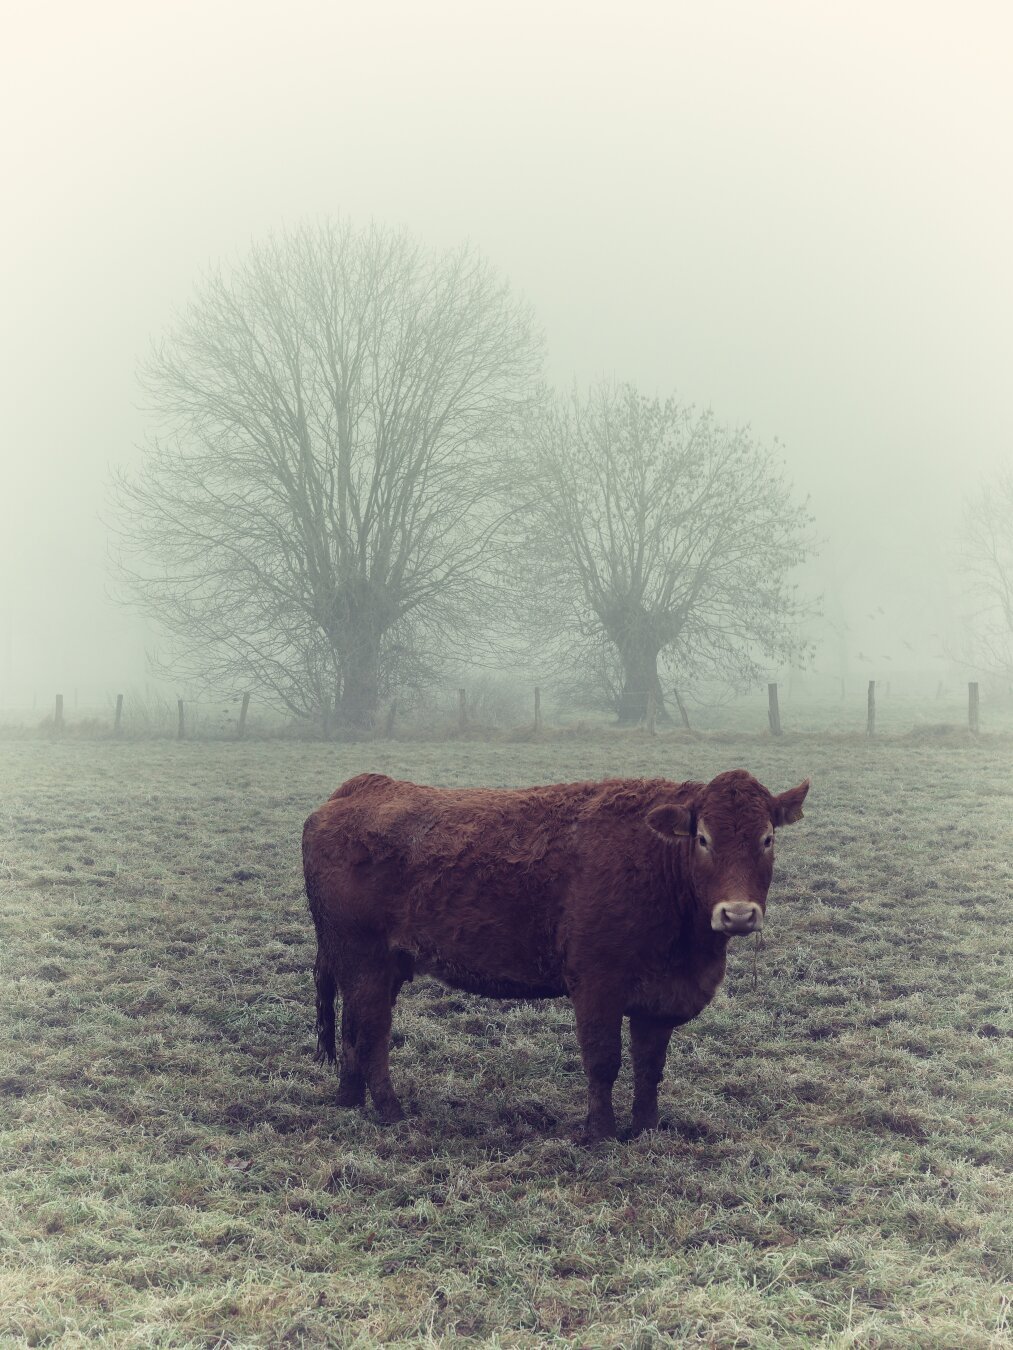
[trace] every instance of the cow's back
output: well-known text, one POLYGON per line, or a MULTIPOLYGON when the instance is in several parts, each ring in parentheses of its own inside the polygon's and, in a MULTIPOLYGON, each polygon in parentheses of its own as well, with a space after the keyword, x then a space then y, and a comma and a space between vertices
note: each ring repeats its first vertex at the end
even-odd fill
POLYGON ((649 909, 663 879, 659 874, 660 846, 643 821, 652 803, 679 793, 677 785, 665 781, 613 780, 518 789, 436 789, 367 773, 347 782, 307 821, 304 838, 307 890, 319 931, 365 935, 410 957, 416 968, 470 989, 521 993, 521 987, 563 993, 566 949, 577 941, 615 954, 617 943, 633 958, 633 949, 652 940, 645 926, 649 909))
POLYGON ((571 822, 548 790, 436 789, 365 774, 346 783, 305 824, 303 846, 308 894, 318 929, 374 936, 377 941, 410 957, 415 968, 473 990, 519 994, 528 989, 563 994, 558 924, 575 871, 571 822))

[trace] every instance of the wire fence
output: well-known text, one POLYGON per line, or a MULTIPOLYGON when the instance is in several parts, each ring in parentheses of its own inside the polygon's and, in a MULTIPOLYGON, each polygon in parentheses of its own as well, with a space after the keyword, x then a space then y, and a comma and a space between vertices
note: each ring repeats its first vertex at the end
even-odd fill
POLYGON ((895 689, 892 682, 869 680, 862 691, 842 689, 839 699, 776 682, 767 684, 765 700, 760 691, 731 700, 692 703, 676 695, 663 701, 650 692, 644 699, 644 714, 640 722, 618 729, 614 716, 561 706, 547 707, 542 688, 511 686, 509 695, 484 685, 443 690, 421 706, 401 707, 396 699, 384 700, 369 727, 338 729, 329 737, 313 723, 284 717, 247 689, 226 698, 168 698, 158 693, 131 691, 110 694, 101 705, 83 706, 55 692, 44 707, 0 709, 0 735, 7 739, 34 738, 225 740, 293 738, 308 739, 418 739, 499 734, 528 737, 623 731, 649 736, 766 735, 775 739, 795 735, 863 736, 870 740, 909 736, 965 736, 1013 734, 1013 692, 996 683, 983 688, 979 681, 937 686, 935 697, 926 698, 923 689, 895 689))

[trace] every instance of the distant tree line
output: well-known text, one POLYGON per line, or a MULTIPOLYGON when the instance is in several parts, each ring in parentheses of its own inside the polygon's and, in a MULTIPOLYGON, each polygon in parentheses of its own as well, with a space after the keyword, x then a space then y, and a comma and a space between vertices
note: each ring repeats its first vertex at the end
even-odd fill
POLYGON ((371 725, 384 698, 422 688, 481 641, 487 650, 512 635, 572 699, 611 708, 624 723, 640 721, 651 693, 662 717, 669 688, 704 675, 743 687, 806 655, 792 573, 812 552, 809 511, 795 500, 772 451, 706 413, 611 382, 559 397, 542 380, 543 340, 531 311, 474 251, 430 254, 403 232, 338 222, 306 227, 268 240, 232 271, 211 273, 142 369, 142 382, 157 428, 137 469, 114 476, 115 569, 124 598, 158 621, 169 636, 162 667, 200 689, 255 687, 279 706, 328 730, 371 725))

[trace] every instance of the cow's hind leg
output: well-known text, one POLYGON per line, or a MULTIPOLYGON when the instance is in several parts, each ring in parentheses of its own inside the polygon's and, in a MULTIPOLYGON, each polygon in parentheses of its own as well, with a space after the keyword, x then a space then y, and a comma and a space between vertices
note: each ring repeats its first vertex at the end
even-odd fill
MULTIPOLYGON (((316 1001, 317 1061, 334 1063, 337 1058, 335 1004, 338 982, 334 972, 334 960, 324 945, 320 943, 315 966, 316 1001)), ((365 1079, 358 1070, 354 1049, 356 1038, 353 1019, 346 1000, 342 999, 340 1073, 337 1103, 343 1107, 361 1107, 365 1099, 365 1079)))
POLYGON ((343 996, 342 1003, 341 1030, 341 1054, 337 1103, 340 1108, 361 1108, 365 1103, 366 1080, 363 1072, 359 1069, 356 1045, 358 1037, 355 1019, 347 1000, 343 996))
POLYGON ((621 1059, 622 1010, 620 1001, 583 991, 573 997, 581 1055, 588 1082, 588 1108, 584 1134, 588 1142, 616 1137, 616 1124, 612 1096, 614 1083, 619 1071, 621 1059))
POLYGON ((634 1093, 632 1115, 632 1126, 634 1134, 657 1128, 658 1122, 658 1087, 663 1075, 668 1046, 674 1027, 672 1022, 630 1015, 631 1046, 634 1072, 634 1093))
POLYGON ((403 1112, 391 1083, 389 1069, 389 1043, 393 1002, 400 982, 397 964, 388 952, 374 950, 357 962, 354 969, 342 983, 342 1065, 338 1105, 362 1105, 366 1085, 382 1121, 390 1123, 402 1118, 403 1112))
MULTIPOLYGON (((342 1107, 355 1108, 364 1106, 367 1082, 364 1062, 360 1059, 361 1050, 358 1026, 348 1000, 343 998, 341 1029, 342 1046, 340 1076, 337 1104, 342 1107)), ((402 954, 393 977, 390 993, 390 1002, 392 1010, 402 984, 412 979, 411 961, 402 954)))

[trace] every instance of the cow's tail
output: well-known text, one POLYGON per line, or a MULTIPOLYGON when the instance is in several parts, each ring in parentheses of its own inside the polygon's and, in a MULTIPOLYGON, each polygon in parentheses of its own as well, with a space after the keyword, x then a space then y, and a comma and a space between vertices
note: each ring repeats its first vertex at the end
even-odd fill
POLYGON ((305 882, 308 905, 313 918, 318 942, 314 973, 316 993, 316 1028, 317 1041, 315 1058, 318 1063, 327 1061, 333 1064, 336 1060, 335 1004, 337 985, 332 955, 325 939, 325 925, 322 900, 317 872, 312 863, 312 840, 316 817, 314 813, 307 819, 303 834, 303 851, 305 882))
POLYGON ((316 1002, 316 1030, 317 1036, 316 1061, 334 1063, 336 1059, 336 1028, 335 1005, 337 990, 337 981, 323 950, 319 950, 315 966, 316 1002))

